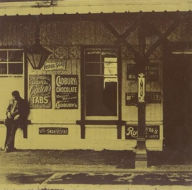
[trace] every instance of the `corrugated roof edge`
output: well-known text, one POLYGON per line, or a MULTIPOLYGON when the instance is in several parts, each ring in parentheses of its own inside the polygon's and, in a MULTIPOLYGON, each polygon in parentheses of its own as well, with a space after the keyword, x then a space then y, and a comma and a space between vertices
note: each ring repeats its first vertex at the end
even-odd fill
POLYGON ((56 5, 51 6, 49 1, 26 1, 25 3, 21 2, 20 3, 16 2, 12 2, 0 3, 0 17, 5 15, 9 16, 20 15, 40 15, 63 14, 74 14, 78 13, 80 14, 97 13, 95 14, 102 13, 114 13, 137 12, 165 12, 163 11, 172 12, 179 11, 183 12, 184 11, 188 11, 192 10, 192 1, 184 0, 182 1, 174 0, 174 4, 171 0, 164 1, 166 0, 157 1, 153 0, 148 1, 140 0, 135 0, 134 2, 129 0, 118 0, 120 1, 111 0, 110 3, 106 0, 100 1, 102 0, 93 1, 83 0, 79 0, 77 5, 77 0, 58 0, 56 5))

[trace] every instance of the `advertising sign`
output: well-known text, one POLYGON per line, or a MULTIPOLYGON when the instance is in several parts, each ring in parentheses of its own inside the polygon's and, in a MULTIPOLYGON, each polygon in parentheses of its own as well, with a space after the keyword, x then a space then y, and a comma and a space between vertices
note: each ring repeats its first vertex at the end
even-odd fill
MULTIPOLYGON (((145 129, 145 138, 148 139, 159 139, 160 129, 158 125, 155 125, 151 126, 146 126, 145 129)), ((136 139, 138 136, 138 126, 132 125, 134 126, 128 125, 126 126, 125 127, 125 139, 136 139)))
POLYGON ((61 60, 63 61, 57 60, 50 60, 52 61, 49 60, 44 64, 43 69, 44 70, 48 71, 59 70, 66 70, 67 66, 67 60, 61 60))
POLYGON ((150 81, 158 81, 159 79, 159 68, 157 64, 152 65, 151 63, 151 65, 147 65, 145 66, 146 74, 146 79, 150 81))
POLYGON ((29 75, 29 98, 30 108, 33 109, 48 109, 52 108, 51 91, 52 93, 51 79, 51 75, 29 75))
POLYGON ((130 93, 125 93, 125 102, 126 106, 133 105, 137 105, 138 98, 137 97, 137 92, 128 92, 130 93))
POLYGON ((159 126, 146 126, 145 133, 146 131, 145 136, 145 138, 148 139, 159 139, 159 126))
POLYGON ((127 80, 135 80, 136 82, 137 78, 137 69, 136 64, 127 64, 127 80))
POLYGON ((55 108, 58 109, 77 109, 78 107, 78 76, 76 75, 56 75, 55 78, 55 97, 56 99, 55 104, 55 108))
POLYGON ((68 135, 68 128, 54 127, 42 127, 44 128, 39 128, 39 134, 44 135, 68 135))
POLYGON ((143 103, 145 102, 145 78, 143 73, 140 73, 138 76, 138 102, 143 103))
POLYGON ((161 103, 161 92, 146 92, 146 102, 149 103, 161 103))

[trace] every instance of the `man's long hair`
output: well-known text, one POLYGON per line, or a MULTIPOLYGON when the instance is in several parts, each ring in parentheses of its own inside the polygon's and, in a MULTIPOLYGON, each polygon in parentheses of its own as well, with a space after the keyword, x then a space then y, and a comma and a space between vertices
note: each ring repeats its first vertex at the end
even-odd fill
POLYGON ((16 90, 12 92, 12 96, 15 97, 16 100, 20 99, 20 95, 19 91, 16 90))

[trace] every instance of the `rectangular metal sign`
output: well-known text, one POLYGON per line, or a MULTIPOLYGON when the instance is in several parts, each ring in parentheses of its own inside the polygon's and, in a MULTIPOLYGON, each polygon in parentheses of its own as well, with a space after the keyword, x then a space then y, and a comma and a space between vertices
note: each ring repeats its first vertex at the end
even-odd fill
POLYGON ((29 98, 30 108, 33 109, 48 109, 52 108, 52 101, 51 97, 52 91, 51 79, 51 75, 29 75, 29 98))
POLYGON ((55 108, 58 109, 78 109, 78 76, 76 75, 56 75, 55 78, 55 108))
POLYGON ((39 134, 44 135, 68 135, 68 128, 54 127, 46 127, 44 128, 39 128, 39 134))
MULTIPOLYGON (((145 131, 145 138, 148 139, 159 139, 160 137, 160 127, 158 125, 154 125, 152 126, 146 126, 145 131)), ((125 128, 125 139, 136 139, 138 136, 138 129, 137 131, 138 126, 132 125, 126 125, 125 128)))
POLYGON ((137 100, 138 102, 137 97, 137 92, 128 92, 130 93, 125 93, 125 104, 126 106, 133 105, 137 105, 137 100))
POLYGON ((159 79, 159 65, 157 64, 153 64, 155 65, 149 64, 151 65, 147 65, 145 66, 146 74, 146 79, 150 81, 158 81, 159 79))
POLYGON ((127 80, 133 80, 137 81, 137 69, 136 64, 127 64, 127 80))
POLYGON ((145 100, 146 98, 146 103, 161 103, 161 92, 146 92, 146 97, 145 100))

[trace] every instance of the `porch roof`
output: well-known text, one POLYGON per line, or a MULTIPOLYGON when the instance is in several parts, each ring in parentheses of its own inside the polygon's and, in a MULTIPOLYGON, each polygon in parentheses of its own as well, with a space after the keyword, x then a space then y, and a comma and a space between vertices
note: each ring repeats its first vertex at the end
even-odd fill
POLYGON ((153 12, 153 11, 157 12, 161 12, 168 11, 166 12, 185 11, 190 11, 192 8, 192 0, 0 0, 0 17, 5 15, 9 16, 20 15, 38 15, 43 14, 41 15, 62 14, 86 14, 91 13, 95 14, 102 13, 114 13, 137 12, 153 12))

